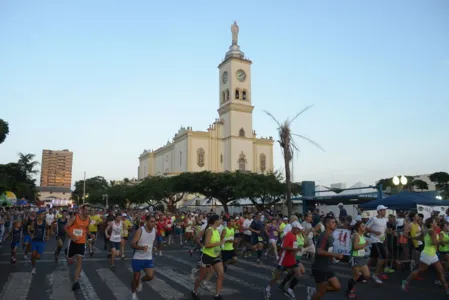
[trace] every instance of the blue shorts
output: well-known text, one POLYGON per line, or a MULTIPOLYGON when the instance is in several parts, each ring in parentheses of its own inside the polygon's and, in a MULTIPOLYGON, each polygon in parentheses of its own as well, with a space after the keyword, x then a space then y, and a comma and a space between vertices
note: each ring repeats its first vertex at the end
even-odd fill
POLYGON ((132 268, 135 273, 139 272, 145 269, 147 269, 154 268, 153 261, 151 260, 143 260, 133 259, 132 262, 132 268))
POLYGON ((19 247, 20 242, 11 242, 11 250, 12 250, 17 247, 19 247))
POLYGON ((42 255, 44 253, 45 243, 41 241, 31 241, 31 250, 32 252, 36 251, 38 254, 42 255))
POLYGON ((121 247, 121 242, 111 242, 110 240, 110 247, 120 251, 121 247))
POLYGON ((161 236, 157 236, 157 238, 156 238, 158 243, 161 244, 163 243, 163 237, 161 236))
POLYGON ((25 234, 23 237, 23 243, 30 243, 31 241, 31 237, 29 235, 25 234))

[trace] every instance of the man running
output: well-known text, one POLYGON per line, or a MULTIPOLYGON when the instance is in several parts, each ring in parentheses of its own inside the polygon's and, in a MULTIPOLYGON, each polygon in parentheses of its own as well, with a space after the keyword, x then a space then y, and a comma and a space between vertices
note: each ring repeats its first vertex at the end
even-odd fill
POLYGON ((141 281, 151 281, 154 277, 154 267, 152 259, 152 256, 154 241, 156 237, 155 218, 151 216, 147 216, 145 225, 138 229, 137 230, 132 240, 131 247, 135 250, 132 261, 133 277, 131 286, 132 294, 132 300, 136 300, 137 298, 136 292, 141 288, 141 281), (145 276, 140 279, 142 269, 145 273, 145 276))
POLYGON ((58 258, 65 241, 67 236, 66 232, 64 228, 68 221, 67 216, 67 211, 62 209, 60 218, 57 219, 56 224, 56 235, 57 247, 54 254, 56 263, 58 260, 58 258))
POLYGON ((123 224, 121 218, 121 214, 117 213, 114 221, 109 223, 105 230, 106 237, 109 239, 112 253, 111 258, 111 268, 115 270, 115 257, 120 255, 121 244, 123 232, 123 224))
POLYGON ((73 258, 76 257, 76 267, 74 273, 74 281, 72 287, 73 291, 80 289, 80 286, 78 281, 81 272, 82 264, 82 260, 84 256, 85 251, 86 237, 86 233, 90 238, 91 234, 89 231, 88 227, 90 223, 90 219, 87 213, 87 204, 80 206, 78 213, 73 215, 64 228, 64 229, 69 237, 68 249, 67 253, 68 263, 71 264, 73 263, 73 258))
POLYGON ((31 258, 32 270, 32 274, 35 275, 36 273, 36 260, 40 258, 40 257, 44 252, 45 244, 45 240, 48 240, 48 232, 46 229, 45 215, 46 211, 41 209, 38 213, 36 220, 32 223, 28 229, 28 233, 31 238, 31 248, 32 254, 31 258))
POLYGON ((36 219, 36 210, 33 208, 31 208, 30 213, 30 215, 24 218, 23 227, 23 239, 24 259, 28 261, 28 253, 31 249, 31 238, 28 229, 31 225, 36 219))
POLYGON ((333 232, 336 227, 336 222, 334 218, 328 216, 325 217, 323 222, 326 230, 317 238, 316 245, 316 251, 313 263, 312 264, 312 274, 315 279, 316 285, 316 289, 312 287, 307 287, 307 300, 320 300, 327 292, 338 291, 340 290, 341 286, 339 281, 331 267, 334 258, 340 260, 344 258, 342 254, 331 253, 331 249, 333 246, 333 232))

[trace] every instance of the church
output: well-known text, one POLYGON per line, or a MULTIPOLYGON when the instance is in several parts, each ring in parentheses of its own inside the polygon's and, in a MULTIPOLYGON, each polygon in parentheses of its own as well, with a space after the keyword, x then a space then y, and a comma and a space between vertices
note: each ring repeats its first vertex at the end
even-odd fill
POLYGON ((142 179, 147 176, 162 175, 167 176, 176 175, 183 172, 196 172, 208 170, 214 172, 233 171, 237 170, 264 173, 273 170, 273 138, 257 137, 256 132, 253 128, 253 121, 252 114, 254 109, 251 88, 251 62, 240 49, 238 42, 239 27, 235 21, 231 26, 232 38, 232 43, 223 60, 219 65, 219 84, 218 117, 209 127, 207 131, 196 131, 189 127, 181 127, 172 140, 156 150, 146 150, 139 156, 138 179, 142 179))

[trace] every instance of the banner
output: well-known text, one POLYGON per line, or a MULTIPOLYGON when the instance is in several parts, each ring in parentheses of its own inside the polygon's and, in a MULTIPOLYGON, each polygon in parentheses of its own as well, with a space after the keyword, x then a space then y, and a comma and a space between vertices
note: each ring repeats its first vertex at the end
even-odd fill
POLYGON ((335 253, 346 255, 351 255, 352 245, 351 232, 350 230, 342 229, 335 229, 333 233, 333 236, 334 240, 332 252, 335 253))
POLYGON ((431 213, 434 211, 438 211, 440 214, 441 215, 445 215, 446 210, 449 208, 449 206, 429 206, 421 205, 417 204, 417 212, 423 214, 424 218, 424 220, 430 217, 431 217, 431 213))

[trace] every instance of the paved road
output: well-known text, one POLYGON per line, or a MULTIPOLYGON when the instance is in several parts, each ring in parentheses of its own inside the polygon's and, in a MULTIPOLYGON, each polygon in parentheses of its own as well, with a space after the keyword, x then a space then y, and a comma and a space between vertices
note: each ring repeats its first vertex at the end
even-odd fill
MULTIPOLYGON (((116 264, 117 268, 113 272, 109 268, 109 263, 106 259, 106 253, 102 250, 102 241, 97 246, 97 252, 93 258, 86 258, 80 283, 82 287, 82 292, 75 294, 71 292, 72 269, 64 262, 55 263, 52 255, 56 243, 51 239, 47 243, 44 255, 37 265, 37 275, 32 276, 30 262, 23 259, 23 255, 19 254, 19 260, 15 266, 9 264, 9 246, 5 244, 0 250, 0 300, 84 300, 113 299, 124 300, 129 299, 130 293, 129 287, 131 279, 130 259, 118 260, 116 264)), ((190 291, 192 287, 190 276, 192 268, 195 264, 195 255, 193 259, 187 254, 187 249, 180 246, 173 246, 164 251, 162 257, 158 256, 154 258, 155 263, 156 279, 149 284, 145 284, 142 292, 138 294, 139 299, 170 300, 190 299, 190 291)), ((225 276, 223 299, 244 300, 263 299, 262 289, 266 286, 274 263, 272 259, 268 258, 263 265, 257 265, 254 258, 243 259, 234 267, 230 267, 225 276)), ((370 282, 366 284, 358 284, 357 289, 359 299, 380 299, 385 296, 389 299, 404 297, 408 300, 421 299, 444 299, 443 290, 432 283, 435 278, 434 272, 427 274, 425 280, 413 285, 406 296, 399 287, 400 280, 408 274, 399 272, 391 276, 389 281, 380 286, 370 282)), ((344 287, 351 273, 347 264, 340 263, 335 266, 335 270, 344 287)), ((296 290, 297 299, 305 299, 305 286, 314 283, 310 277, 301 281, 296 290)), ((214 291, 214 284, 213 280, 201 291, 202 299, 211 299, 214 291)), ((344 292, 326 295, 325 299, 345 299, 344 292)), ((273 288, 272 299, 288 299, 281 292, 273 288)), ((128 247, 126 254, 130 257, 132 253, 128 247)), ((310 262, 305 262, 306 268, 310 269, 310 262)))

